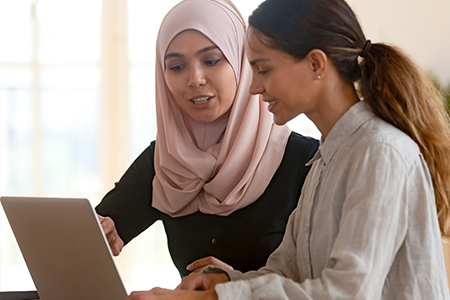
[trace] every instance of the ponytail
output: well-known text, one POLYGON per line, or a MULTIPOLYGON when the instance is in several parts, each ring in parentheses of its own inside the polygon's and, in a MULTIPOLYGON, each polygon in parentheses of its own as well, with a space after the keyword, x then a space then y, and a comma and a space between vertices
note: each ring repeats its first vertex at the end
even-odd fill
POLYGON ((450 123, 445 104, 430 78, 417 68, 411 60, 394 47, 384 44, 372 44, 361 62, 361 78, 359 82, 359 88, 361 96, 370 106, 377 116, 397 127, 409 136, 417 143, 430 171, 434 189, 441 233, 444 239, 450 240, 450 123))

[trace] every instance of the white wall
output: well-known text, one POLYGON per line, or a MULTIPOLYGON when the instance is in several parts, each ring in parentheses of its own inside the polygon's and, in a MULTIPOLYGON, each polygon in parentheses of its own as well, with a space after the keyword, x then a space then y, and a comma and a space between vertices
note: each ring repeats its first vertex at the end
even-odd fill
POLYGON ((386 42, 391 43, 401 48, 408 53, 425 69, 430 71, 447 87, 450 83, 450 0, 348 0, 348 2, 355 12, 364 30, 366 37, 374 42, 386 42))

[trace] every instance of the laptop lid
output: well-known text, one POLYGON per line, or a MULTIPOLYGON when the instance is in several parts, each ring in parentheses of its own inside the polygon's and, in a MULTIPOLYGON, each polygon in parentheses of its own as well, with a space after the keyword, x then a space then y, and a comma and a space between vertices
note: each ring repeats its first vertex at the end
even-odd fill
POLYGON ((78 300, 82 299, 111 300, 123 300, 128 296, 117 269, 110 249, 95 212, 91 204, 87 199, 75 198, 14 197, 0 197, 0 201, 2 205, 30 273, 41 299, 50 300, 78 300))

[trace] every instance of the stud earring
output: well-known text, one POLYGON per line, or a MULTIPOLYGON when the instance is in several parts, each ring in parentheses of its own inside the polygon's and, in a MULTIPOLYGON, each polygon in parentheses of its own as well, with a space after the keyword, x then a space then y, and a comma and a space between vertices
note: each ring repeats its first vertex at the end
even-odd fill
POLYGON ((319 79, 321 79, 323 78, 319 75, 318 74, 317 79, 321 80, 319 79))

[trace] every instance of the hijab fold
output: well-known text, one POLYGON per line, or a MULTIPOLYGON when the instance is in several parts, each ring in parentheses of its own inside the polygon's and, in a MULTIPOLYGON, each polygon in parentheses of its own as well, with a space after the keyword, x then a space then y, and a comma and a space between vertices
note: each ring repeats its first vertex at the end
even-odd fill
POLYGON ((164 18, 158 35, 157 46, 156 79, 156 99, 157 133, 154 162, 156 174, 153 181, 153 207, 173 217, 185 216, 199 211, 203 213, 225 216, 254 202, 262 195, 281 162, 290 132, 287 126, 278 126, 273 123, 273 118, 259 97, 250 95, 249 90, 252 76, 251 69, 244 52, 245 24, 242 17, 231 2, 226 0, 184 0, 175 6, 164 18), (186 30, 197 30, 213 42, 223 53, 234 70, 237 84, 237 91, 232 107, 229 112, 209 124, 198 123, 181 111, 170 92, 164 78, 164 58, 166 51, 174 37, 186 30))

